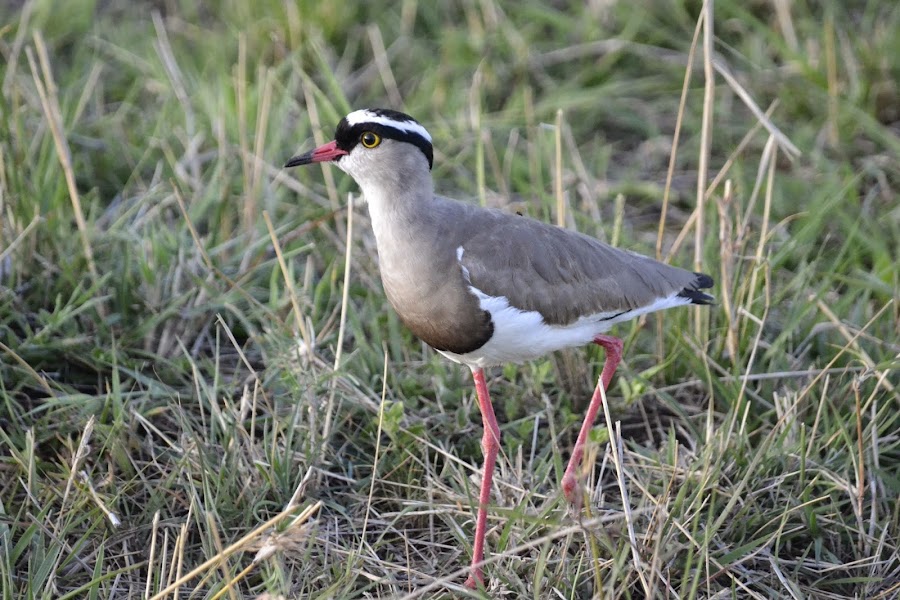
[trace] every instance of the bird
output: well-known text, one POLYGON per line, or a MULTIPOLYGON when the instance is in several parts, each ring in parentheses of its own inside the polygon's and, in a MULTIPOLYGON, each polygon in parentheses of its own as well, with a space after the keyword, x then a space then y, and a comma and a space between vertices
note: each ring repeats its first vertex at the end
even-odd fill
POLYGON ((379 107, 352 111, 340 120, 332 141, 289 159, 284 168, 331 162, 355 180, 367 201, 385 294, 399 318, 412 333, 447 358, 471 369, 484 428, 481 441, 484 459, 467 587, 484 586, 483 564, 488 504, 501 435, 485 379, 485 368, 536 359, 554 351, 594 343, 605 349, 604 365, 560 484, 567 501, 577 505, 579 485, 576 478, 587 438, 622 355, 623 341, 605 333, 615 325, 649 313, 678 306, 712 304, 714 297, 702 291, 715 285, 710 275, 674 267, 631 251, 613 247, 589 236, 530 218, 441 196, 434 193, 432 137, 422 124, 403 112, 379 107))

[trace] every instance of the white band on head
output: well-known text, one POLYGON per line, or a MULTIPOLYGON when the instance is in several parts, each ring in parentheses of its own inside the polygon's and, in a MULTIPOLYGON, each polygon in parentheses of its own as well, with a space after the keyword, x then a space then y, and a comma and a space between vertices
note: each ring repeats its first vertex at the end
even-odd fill
POLYGON ((404 120, 400 121, 380 115, 367 109, 362 109, 349 113, 346 117, 346 121, 351 127, 363 123, 376 123, 381 125, 395 128, 408 133, 415 133, 422 137, 431 143, 432 139, 427 130, 417 122, 404 120))

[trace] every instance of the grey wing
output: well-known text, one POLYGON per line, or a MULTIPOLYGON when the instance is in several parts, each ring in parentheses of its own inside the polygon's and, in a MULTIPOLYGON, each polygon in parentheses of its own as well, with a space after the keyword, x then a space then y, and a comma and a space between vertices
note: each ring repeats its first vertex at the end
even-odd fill
MULTIPOLYGON (((569 324, 584 315, 603 313, 616 314, 650 305, 658 299, 706 287, 712 283, 710 278, 661 263, 641 255, 612 247, 590 237, 524 217, 493 213, 494 221, 464 242, 460 262, 467 271, 471 284, 489 296, 505 296, 511 305, 522 310, 538 311, 549 324, 569 324)), ((712 299, 698 291, 700 300, 712 299)))

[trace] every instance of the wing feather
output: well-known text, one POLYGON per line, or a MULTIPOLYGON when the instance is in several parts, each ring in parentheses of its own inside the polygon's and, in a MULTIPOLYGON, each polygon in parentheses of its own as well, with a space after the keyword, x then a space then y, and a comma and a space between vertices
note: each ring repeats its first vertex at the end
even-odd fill
MULTIPOLYGON (((582 234, 550 225, 525 217, 494 211, 478 211, 474 216, 479 220, 468 229, 473 234, 462 242, 463 251, 460 262, 467 272, 471 284, 489 296, 505 296, 513 307, 528 311, 538 311, 549 324, 568 325, 584 315, 635 310, 650 305, 655 301, 712 284, 706 276, 661 263, 648 257, 613 247, 582 234)), ((700 291, 698 299, 711 299, 700 291)))

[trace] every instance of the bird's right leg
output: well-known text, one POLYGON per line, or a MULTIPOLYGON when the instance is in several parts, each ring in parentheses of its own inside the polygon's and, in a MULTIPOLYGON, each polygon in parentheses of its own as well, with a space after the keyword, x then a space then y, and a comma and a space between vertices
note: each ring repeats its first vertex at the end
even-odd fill
POLYGON ((478 583, 484 584, 481 564, 483 560, 487 513, 493 473, 497 455, 499 451, 500 431, 495 415, 484 377, 483 368, 473 368, 472 372, 476 387, 476 392, 484 426, 482 445, 484 456, 484 464, 476 523, 471 572, 465 583, 466 587, 474 589, 478 583))

